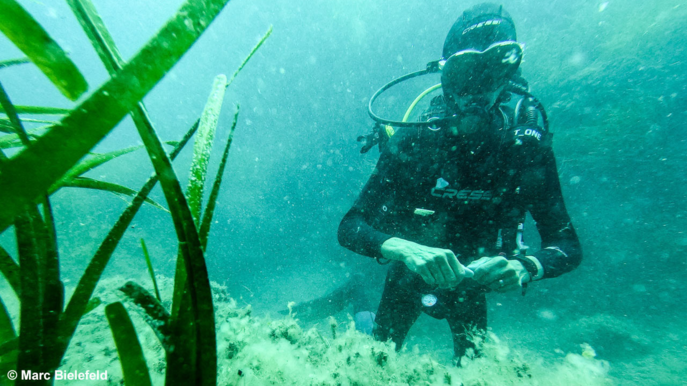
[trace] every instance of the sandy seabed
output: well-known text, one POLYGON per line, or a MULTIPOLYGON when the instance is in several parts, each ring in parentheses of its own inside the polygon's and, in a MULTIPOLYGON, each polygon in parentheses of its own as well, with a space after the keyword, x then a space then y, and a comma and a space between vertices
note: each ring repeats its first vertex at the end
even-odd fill
MULTIPOLYGON (((430 352, 421 354, 418 349, 396 352, 392 343, 375 341, 370 336, 357 332, 351 320, 334 321, 306 329, 299 323, 297 314, 275 319, 253 316, 251 306, 239 307, 222 286, 213 282, 217 335, 218 385, 507 385, 606 385, 615 383, 608 375, 610 363, 595 358, 592 347, 580 347, 579 352, 566 354, 553 361, 511 349, 494 334, 475 338, 483 354, 477 358, 463 358, 462 367, 458 368, 451 362, 445 363, 430 352)), ((108 381, 69 381, 69 385, 123 384, 122 371, 111 333, 101 305, 83 317, 60 367, 63 371, 108 371, 108 381)), ((148 364, 153 384, 162 386, 166 367, 163 347, 145 320, 146 315, 117 289, 127 281, 122 277, 110 277, 100 282, 95 295, 101 298, 104 304, 121 301, 125 304, 133 321, 148 364)), ((165 307, 169 308, 173 284, 171 279, 158 275, 158 283, 165 307)), ((9 311, 16 317, 18 308, 16 297, 6 288, 1 291, 9 311)), ((151 287, 149 278, 134 280, 144 287, 151 287)))

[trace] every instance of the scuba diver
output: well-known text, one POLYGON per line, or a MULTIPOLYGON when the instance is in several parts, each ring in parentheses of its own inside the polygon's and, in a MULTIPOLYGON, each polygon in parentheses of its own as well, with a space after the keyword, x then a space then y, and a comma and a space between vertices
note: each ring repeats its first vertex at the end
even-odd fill
POLYGON ((399 351, 408 332, 423 311, 436 319, 446 319, 452 333, 455 356, 460 360, 473 345, 468 335, 487 328, 487 292, 521 291, 524 295, 528 283, 559 276, 576 268, 582 260, 581 246, 564 204, 544 108, 528 91, 527 83, 519 73, 524 48, 517 42, 514 21, 500 5, 483 3, 466 10, 452 26, 444 43, 442 59, 428 64, 427 69, 399 78, 380 89, 370 101, 370 115, 377 123, 372 134, 358 139, 366 141, 363 153, 378 143, 381 154, 375 169, 356 201, 340 223, 337 236, 341 245, 359 254, 373 258, 380 264, 390 263, 381 300, 376 315, 359 307, 356 311, 370 325, 374 319, 374 338, 384 341, 391 339, 399 351), (379 95, 402 81, 430 73, 441 74, 440 95, 435 97, 417 122, 392 121, 379 117, 373 110, 373 104, 379 95), (527 211, 532 215, 542 240, 540 249, 533 253, 523 242, 523 225, 527 211))

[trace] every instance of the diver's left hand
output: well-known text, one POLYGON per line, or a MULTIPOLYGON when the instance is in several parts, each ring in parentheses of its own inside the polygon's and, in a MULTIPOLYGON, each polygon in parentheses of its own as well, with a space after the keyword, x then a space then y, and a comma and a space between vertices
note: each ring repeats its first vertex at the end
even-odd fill
POLYGON ((508 260, 502 256, 496 256, 492 257, 483 257, 469 264, 468 268, 475 272, 472 279, 492 290, 502 293, 521 289, 523 284, 530 281, 530 276, 522 263, 516 260, 508 260))

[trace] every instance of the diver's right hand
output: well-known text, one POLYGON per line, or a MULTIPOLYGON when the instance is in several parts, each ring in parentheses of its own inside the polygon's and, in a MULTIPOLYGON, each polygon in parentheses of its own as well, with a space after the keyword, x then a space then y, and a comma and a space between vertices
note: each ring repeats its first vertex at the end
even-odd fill
POLYGON ((410 270, 417 273, 424 279, 427 284, 446 289, 456 287, 464 278, 472 276, 471 271, 466 269, 458 260, 452 250, 429 247, 399 238, 394 237, 385 241, 381 247, 381 252, 384 258, 400 261, 404 262, 410 270))

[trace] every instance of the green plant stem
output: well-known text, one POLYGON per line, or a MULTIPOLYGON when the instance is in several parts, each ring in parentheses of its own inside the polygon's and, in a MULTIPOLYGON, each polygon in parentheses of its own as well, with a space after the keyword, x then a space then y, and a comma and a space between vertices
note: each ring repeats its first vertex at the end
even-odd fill
MULTIPOLYGON (((16 238, 18 246, 21 283, 19 346, 18 360, 17 367, 23 370, 46 371, 42 368, 43 362, 43 346, 44 342, 43 329, 42 285, 43 271, 40 266, 41 254, 38 236, 36 232, 37 218, 27 213, 18 217, 15 223, 16 238)), ((17 384, 21 385, 27 383, 19 379, 17 384)))
POLYGON ((270 26, 265 34, 260 40, 254 47, 238 68, 231 77, 227 83, 226 87, 229 87, 233 81, 248 62, 257 51, 271 34, 273 32, 273 28, 274 27, 270 26))
POLYGON ((83 315, 85 315, 89 313, 102 304, 102 300, 98 297, 95 297, 90 299, 87 306, 84 311, 83 315))
MULTIPOLYGON (((35 263, 38 271, 34 272, 29 271, 25 272, 21 264, 20 269, 22 280, 22 285, 28 275, 35 274, 39 292, 39 303, 29 303, 33 307, 41 307, 42 324, 39 331, 33 332, 41 338, 40 347, 42 355, 38 356, 39 364, 33 362, 36 357, 27 353, 35 350, 31 339, 25 347, 20 339, 20 363, 27 362, 32 366, 38 366, 50 361, 47 356, 54 355, 54 346, 56 342, 59 318, 63 309, 63 285, 60 279, 58 249, 54 220, 49 198, 46 194, 43 199, 43 220, 35 207, 29 208, 28 215, 32 229, 26 228, 21 232, 26 237, 35 237, 34 243, 41 244, 33 251, 27 251, 26 255, 35 253, 35 261, 30 257, 26 256, 23 260, 29 262, 28 270, 35 263)), ((0 85, 0 102, 25 147, 30 145, 30 140, 9 98, 1 84, 0 85)), ((35 328, 34 323, 29 323, 31 329, 35 328)), ((28 246, 28 241, 24 239, 23 244, 28 246)), ((23 306, 25 300, 21 298, 23 306)), ((47 369, 51 372, 55 369, 47 369)))
MULTIPOLYGON (((43 280, 43 312, 44 360, 49 363, 53 362, 49 357, 57 355, 55 348, 57 344, 59 331, 59 319, 63 311, 64 303, 64 286, 60 278, 59 258, 55 225, 51 204, 47 195, 42 204, 44 221, 39 224, 42 235, 41 239, 44 244, 44 255, 41 263, 44 267, 43 280)), ((50 368, 49 371, 53 371, 57 368, 50 368)))
MULTIPOLYGON (((147 196, 158 182, 157 174, 153 174, 146 182, 119 218, 101 244, 90 262, 76 287, 74 292, 68 303, 60 321, 59 347, 56 351, 63 356, 75 331, 81 316, 85 313, 94 290, 103 272, 122 237, 147 196)), ((175 159, 196 131, 200 121, 196 121, 170 154, 171 160, 175 159)))
POLYGON ((158 82, 191 46, 229 0, 188 0, 179 11, 162 29, 126 66, 63 119, 60 124, 54 126, 30 146, 4 163, 0 175, 0 201, 3 205, 0 209, 0 233, 9 227, 13 220, 28 204, 37 202, 52 184, 60 178, 84 156, 118 124, 158 82), (155 64, 151 66, 151 58, 156 58, 155 64))
POLYGON ((120 70, 124 61, 119 52, 113 39, 96 10, 91 0, 67 0, 67 2, 76 16, 108 72, 111 75, 120 70))
MULTIPOLYGON (((218 172, 215 179, 207 205, 203 213, 203 217, 200 223, 199 233, 203 250, 206 250, 212 220, 222 180, 223 173, 225 168, 229 150, 233 139, 233 135, 237 122, 239 111, 239 107, 237 104, 237 109, 231 126, 229 136, 224 151, 218 172)), ((271 25, 268 30, 254 47, 241 64, 226 83, 225 87, 228 88, 229 86, 257 51, 271 34, 274 28, 271 25)))
POLYGON ((72 168, 61 178, 49 188, 49 193, 52 194, 67 182, 72 180, 77 177, 82 175, 93 169, 117 158, 135 151, 142 149, 144 147, 139 145, 140 146, 134 146, 102 154, 98 154, 85 159, 81 161, 72 168))
MULTIPOLYGON (((17 134, 12 133, 4 136, 0 137, 0 149, 8 148, 21 147, 23 146, 21 140, 17 134)), ((27 130, 30 139, 33 140, 41 133, 45 132, 45 129, 49 126, 44 126, 36 128, 27 130)))
POLYGON ((105 309, 105 312, 114 338, 122 368, 125 384, 139 386, 150 386, 151 382, 144 355, 141 348, 136 331, 124 306, 119 302, 108 305, 105 309))
MULTIPOLYGON (((11 340, 16 339, 16 333, 10 316, 5 306, 4 302, 0 298, 0 343, 4 344, 5 343, 11 340)), ((4 355, 0 352, 0 356, 4 355)))
POLYGON ((14 384, 6 377, 10 370, 15 370, 17 365, 18 347, 18 337, 6 342, 0 346, 0 352, 3 352, 5 354, 0 355, 0 384, 7 385, 14 384))
POLYGON ((147 247, 143 238, 140 239, 142 249, 143 249, 145 259, 149 274, 150 274, 151 280, 154 287, 155 294, 158 301, 162 302, 158 287, 152 263, 147 247))
POLYGON ((0 5, 0 29, 50 80, 60 91, 64 95, 71 100, 75 100, 87 90, 88 86, 84 78, 75 65, 60 47, 47 33, 38 22, 33 19, 30 14, 23 9, 19 3, 14 0, 1 0, 0 5))
MULTIPOLYGON (((119 195, 125 195, 131 197, 136 197, 137 192, 127 187, 116 184, 83 177, 78 177, 64 183, 63 187, 83 188, 104 191, 119 195)), ((145 202, 165 212, 169 211, 153 200, 146 197, 145 202)))
MULTIPOLYGON (((64 115, 69 114, 72 110, 62 108, 58 108, 37 106, 31 106, 15 105, 14 107, 17 113, 20 114, 46 115, 64 115)), ((5 109, 0 109, 0 113, 6 113, 5 109)))
POLYGON ((190 339, 187 335, 173 335, 176 349, 168 356, 168 380, 171 372, 183 368, 193 359, 192 371, 181 373, 170 377, 183 383, 189 382, 201 385, 216 385, 216 349, 214 315, 210 285, 203 254, 194 220, 180 184, 175 174, 170 161, 165 153, 145 110, 139 105, 139 110, 133 113, 134 120, 158 175, 174 222, 186 274, 186 289, 191 301, 189 311, 194 317, 194 330, 197 341, 195 353, 186 353, 179 351, 175 340, 190 339))
MULTIPOLYGON (((132 112, 132 117, 151 159, 166 198, 176 228, 183 265, 177 264, 178 273, 183 269, 184 284, 175 283, 175 288, 184 289, 190 300, 187 310, 191 318, 192 329, 187 333, 173 334, 175 350, 168 356, 167 382, 209 385, 216 385, 216 349, 214 315, 211 292, 204 257, 194 219, 170 161, 163 149, 161 143, 142 103, 138 103, 132 112), (196 342, 191 350, 182 349, 182 344, 196 342)), ((104 25, 90 14, 95 12, 87 0, 69 0, 71 5, 111 75, 119 76, 127 69, 121 67, 121 57, 104 25)), ((185 323, 179 325, 175 319, 174 328, 186 328, 185 323)))
MULTIPOLYGON (((7 354, 13 351, 17 351, 19 346, 18 347, 19 339, 15 337, 8 340, 7 340, 0 344, 0 356, 6 355, 7 354)), ((4 304, 2 306, 4 309, 4 304)), ((4 375, 5 374, 0 374, 0 375, 4 375)))
POLYGON ((127 282, 120 290, 145 312, 149 318, 148 323, 155 333, 165 350, 169 353, 171 348, 170 342, 171 336, 170 315, 160 303, 147 291, 134 282, 127 282))
POLYGON ((232 124, 229 133, 222 157, 213 185, 207 205, 203 214, 203 218, 201 222, 199 233, 202 247, 204 251, 206 249, 215 208, 218 197, 229 152, 233 139, 234 132, 237 122, 240 108, 237 104, 232 124))
POLYGON ((59 277, 59 267, 53 220, 49 201, 46 199, 43 204, 45 219, 42 219, 36 207, 30 207, 26 214, 19 217, 15 224, 20 261, 21 292, 19 353, 17 367, 23 369, 52 372, 57 368, 48 366, 54 353, 59 318, 63 304, 63 287, 59 277))
MULTIPOLYGON (((4 315, 0 317, 5 318, 5 322, 9 322, 9 325, 1 328, 9 327, 11 335, 8 335, 6 339, 3 339, 0 345, 0 384, 4 385, 13 383, 6 377, 10 370, 16 370, 17 366, 18 346, 19 340, 14 333, 9 316, 5 307, 4 304, 0 304, 1 310, 0 310, 4 315)), ((1 299, 0 303, 2 303, 1 299)))
MULTIPOLYGON (((25 118, 20 120, 23 122, 38 123, 46 123, 51 125, 59 123, 60 122, 50 120, 32 119, 29 118, 25 118)), ((4 123, 8 123, 10 122, 10 118, 0 118, 0 122, 4 124, 4 123)))
POLYGON ((218 75, 214 81, 212 91, 201 116, 201 121, 194 145, 194 155, 190 171, 187 194, 190 209, 194 220, 197 226, 200 227, 203 195, 211 151, 222 104, 226 88, 227 80, 225 75, 218 75))
POLYGON ((16 65, 24 64, 32 62, 27 58, 20 58, 18 59, 12 59, 8 60, 0 61, 0 69, 16 65))
POLYGON ((16 134, 20 137, 24 146, 28 146, 30 144, 30 140, 17 114, 16 110, 10 100, 10 99, 0 81, 0 104, 8 116, 16 134))

